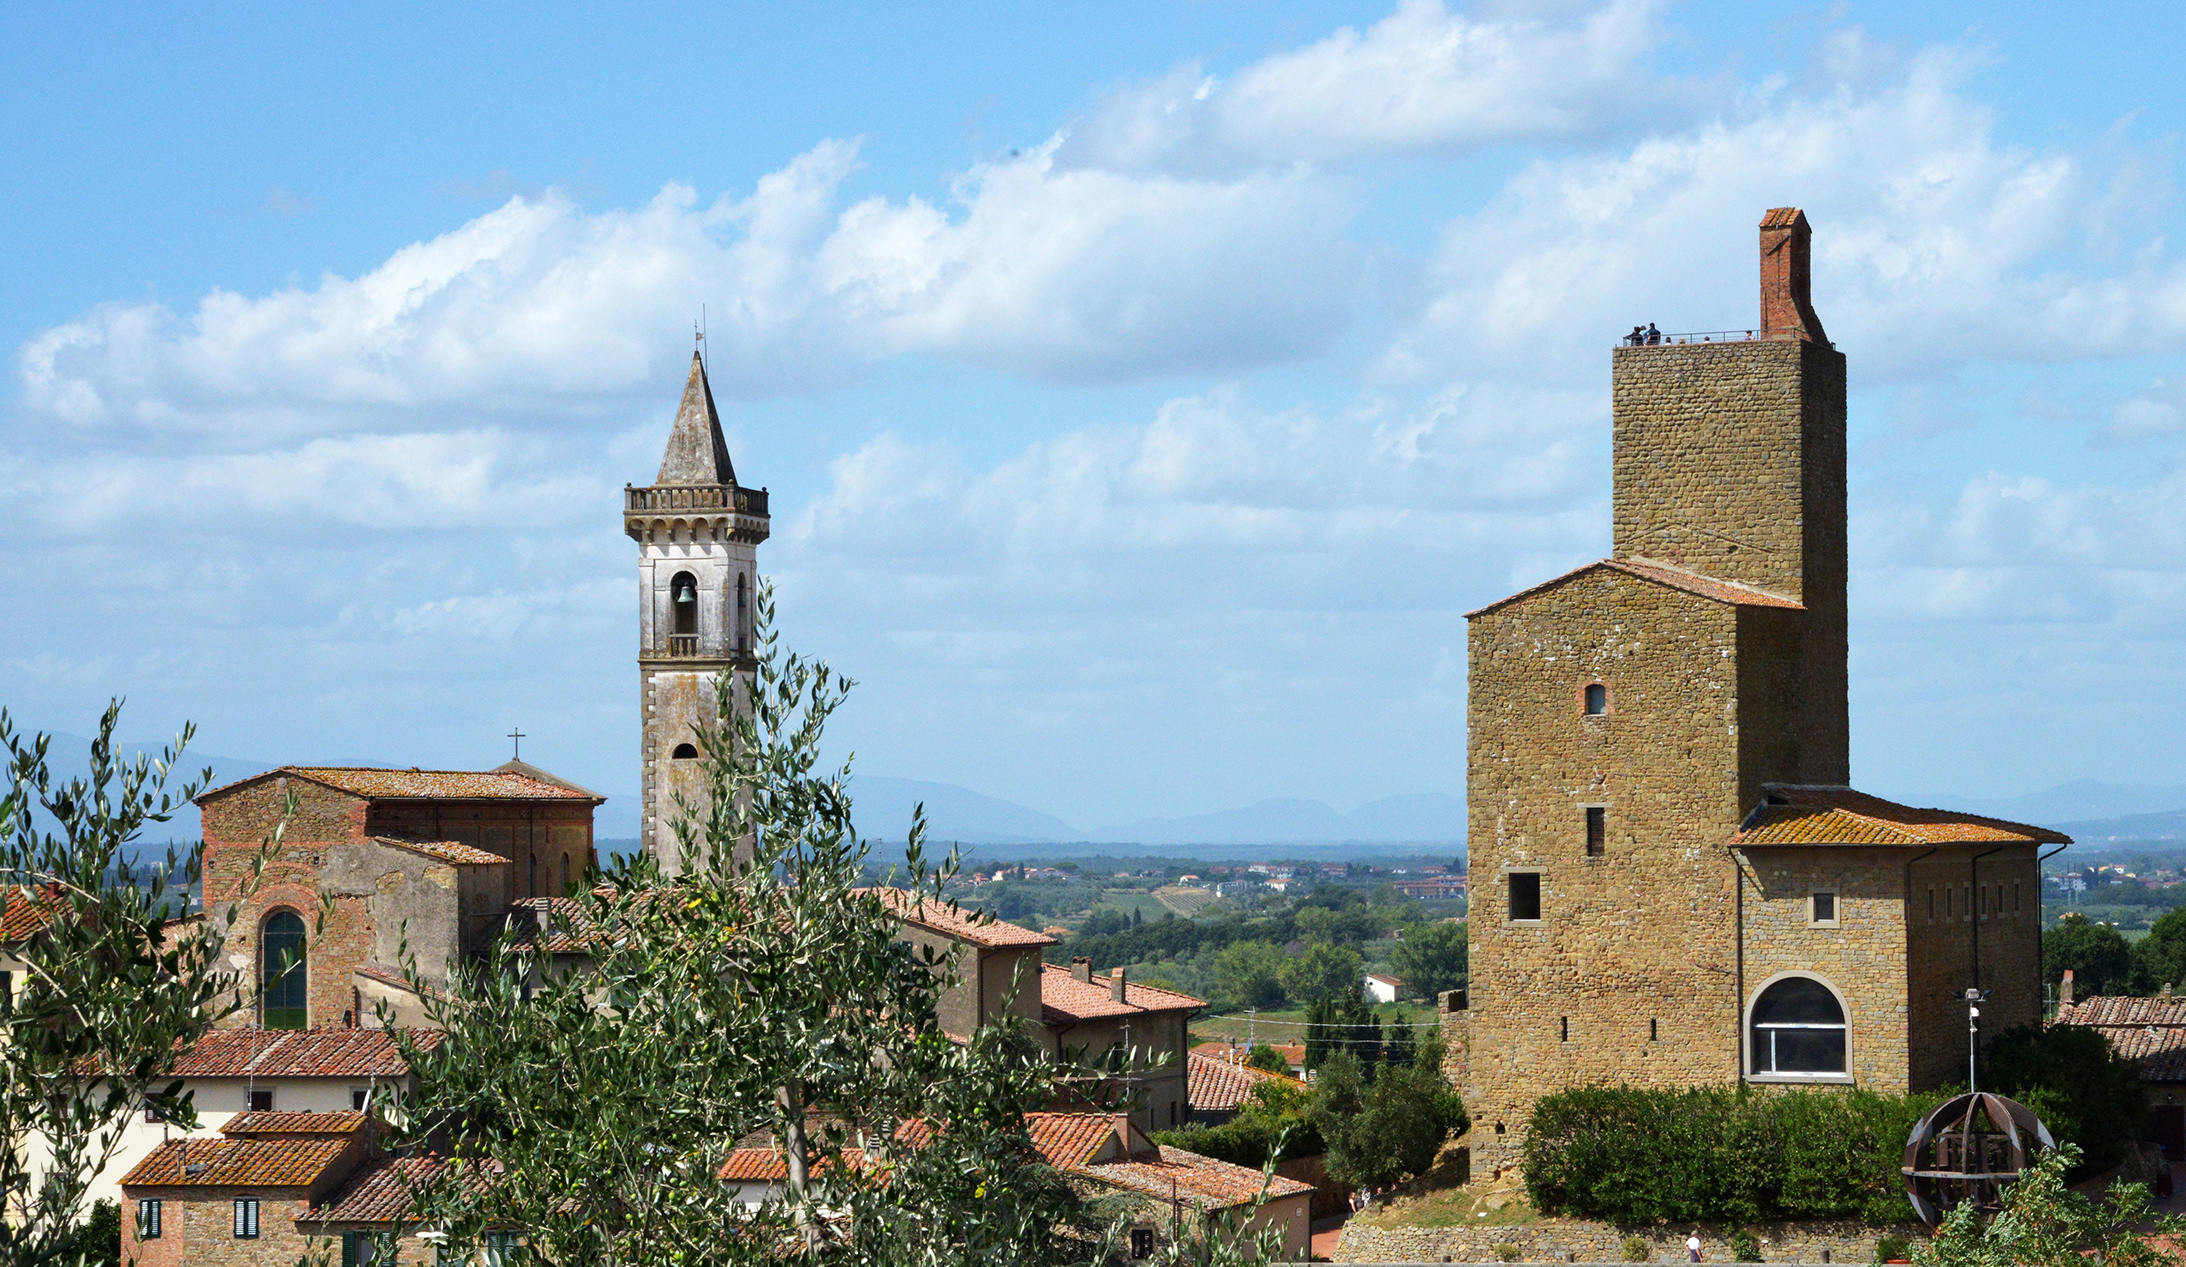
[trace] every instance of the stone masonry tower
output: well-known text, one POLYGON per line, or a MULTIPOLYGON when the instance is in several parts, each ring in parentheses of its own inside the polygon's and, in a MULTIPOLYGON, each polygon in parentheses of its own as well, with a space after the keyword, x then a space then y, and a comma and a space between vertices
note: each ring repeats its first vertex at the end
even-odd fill
POLYGON ((676 833, 678 793, 695 804, 704 798, 702 751, 715 724, 718 676, 753 665, 752 620, 757 585, 756 546, 770 535, 766 490, 738 487, 702 359, 696 353, 655 484, 626 487, 625 532, 640 545, 640 643, 643 845, 668 875, 682 874, 687 865, 676 833))
POLYGON ((1473 1117, 1475 1174, 1500 1172, 1517 1163, 1534 1101, 1560 1087, 1780 1084, 1915 1091, 1964 1077, 1965 989, 1992 990, 1982 1025, 1993 1031, 2040 1019, 2038 847, 2066 839, 2040 828, 1894 804, 1849 788, 1847 625, 1846 360, 1826 339, 1809 297, 1809 225, 1800 210, 1781 207, 1760 222, 1761 317, 1757 328, 1613 350, 1613 555, 1469 614, 1468 724, 1469 990, 1445 996, 1454 1067, 1473 1117))

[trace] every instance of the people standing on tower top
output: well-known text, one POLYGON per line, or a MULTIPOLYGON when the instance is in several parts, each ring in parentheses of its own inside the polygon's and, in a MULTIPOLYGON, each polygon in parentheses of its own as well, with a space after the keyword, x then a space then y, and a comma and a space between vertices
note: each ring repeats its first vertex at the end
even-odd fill
POLYGON ((1628 346, 1641 346, 1644 342, 1644 328, 1636 324, 1632 329, 1631 333, 1624 338, 1623 343, 1628 346))
POLYGON ((1645 343, 1650 346, 1662 344, 1663 337, 1654 323, 1650 322, 1646 328, 1645 343))

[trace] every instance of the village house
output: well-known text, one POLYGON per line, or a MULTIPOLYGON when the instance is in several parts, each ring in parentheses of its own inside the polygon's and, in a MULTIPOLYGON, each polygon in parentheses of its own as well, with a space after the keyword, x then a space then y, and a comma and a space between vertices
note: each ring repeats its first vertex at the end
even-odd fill
POLYGON ((2136 1062, 2149 1095, 2152 1137, 2161 1145, 2166 1160, 2186 1162, 2186 997, 2175 996, 2168 988, 2154 998, 2098 996, 2074 999, 2072 970, 2065 970, 2053 1024, 2088 1027, 2101 1034, 2119 1057, 2136 1062))

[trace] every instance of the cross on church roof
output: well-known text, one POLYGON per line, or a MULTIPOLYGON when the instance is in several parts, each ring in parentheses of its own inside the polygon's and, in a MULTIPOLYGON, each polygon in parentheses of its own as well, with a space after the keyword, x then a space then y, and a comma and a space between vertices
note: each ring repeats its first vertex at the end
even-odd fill
POLYGON ((513 728, 509 735, 512 740, 513 746, 512 759, 520 761, 520 740, 524 736, 520 729, 513 728))

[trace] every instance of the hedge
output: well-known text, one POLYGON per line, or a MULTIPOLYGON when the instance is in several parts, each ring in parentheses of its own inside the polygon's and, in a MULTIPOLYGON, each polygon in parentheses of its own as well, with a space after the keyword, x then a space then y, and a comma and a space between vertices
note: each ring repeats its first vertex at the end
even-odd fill
POLYGON ((1537 1210, 1627 1223, 1686 1222, 1748 1223, 1787 1218, 1856 1218, 1872 1223, 1904 1222, 1910 1214, 1900 1169, 1910 1129, 1945 1095, 1887 1096, 1859 1090, 1753 1092, 1742 1089, 1651 1090, 1597 1087, 1556 1092, 1536 1102, 1522 1158, 1528 1195, 1537 1210))

